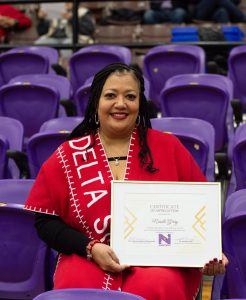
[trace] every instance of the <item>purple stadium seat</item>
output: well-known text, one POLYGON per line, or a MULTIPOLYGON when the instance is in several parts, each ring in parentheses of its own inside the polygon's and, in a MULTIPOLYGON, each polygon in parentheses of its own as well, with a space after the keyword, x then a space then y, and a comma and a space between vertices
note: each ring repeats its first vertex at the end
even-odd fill
POLYGON ((90 89, 93 78, 94 77, 90 77, 82 86, 77 89, 74 95, 73 100, 75 104, 76 108, 77 115, 80 116, 84 116, 87 105, 89 100, 90 94, 90 89))
POLYGON ((232 80, 234 89, 234 98, 239 98, 242 104, 244 113, 246 112, 246 87, 244 79, 246 75, 246 71, 245 67, 246 61, 246 45, 242 45, 234 47, 233 47, 231 51, 229 52, 228 61, 228 77, 232 80))
POLYGON ((214 154, 215 134, 213 126, 209 123, 205 121, 199 119, 185 118, 167 118, 157 118, 151 119, 152 128, 164 132, 168 132, 173 134, 179 138, 182 143, 189 151, 195 159, 206 177, 210 181, 214 181, 214 154))
POLYGON ((55 74, 55 72, 52 68, 53 63, 54 64, 58 64, 59 60, 59 54, 58 50, 52 47, 46 46, 21 46, 23 47, 18 47, 10 49, 8 52, 31 52, 39 54, 43 56, 48 59, 49 63, 49 73, 51 74, 55 74))
POLYGON ((12 78, 9 82, 9 84, 19 83, 20 84, 30 84, 28 83, 40 85, 45 85, 52 88, 56 88, 59 93, 60 106, 59 107, 59 117, 66 116, 68 112, 69 114, 69 110, 67 111, 66 107, 70 108, 70 107, 74 105, 72 101, 71 101, 73 93, 71 84, 69 79, 63 76, 55 74, 34 74, 30 75, 26 74, 28 75, 22 75, 12 78))
POLYGON ((31 75, 21 75, 13 78, 8 82, 11 83, 22 82, 26 82, 34 84, 42 84, 50 86, 56 87, 59 92, 61 101, 62 100, 70 100, 73 94, 72 87, 70 81, 65 77, 60 75, 54 74, 33 74, 31 75))
POLYGON ((161 101, 161 109, 163 117, 186 117, 202 119, 212 124, 215 129, 215 151, 222 151, 228 145, 228 154, 231 159, 231 153, 232 141, 234 133, 233 114, 230 102, 232 98, 232 84, 231 80, 224 76, 215 74, 184 74, 180 75, 174 76, 167 81, 165 86, 162 90, 160 95, 161 101))
POLYGON ((33 135, 33 134, 38 132, 42 124, 49 119, 54 118, 58 116, 59 98, 59 94, 57 90, 53 87, 48 87, 43 85, 27 84, 17 84, 8 84, 0 88, 0 116, 5 116, 13 118, 19 120, 22 124, 24 128, 24 146, 26 143, 27 139, 33 135))
POLYGON ((59 59, 59 54, 58 50, 52 47, 44 46, 25 46, 21 47, 16 47, 12 49, 11 49, 7 52, 24 52, 28 51, 40 54, 43 56, 47 57, 51 65, 54 64, 58 63, 59 59))
POLYGON ((34 134, 28 141, 27 146, 26 152, 27 151, 28 162, 30 171, 30 177, 35 179, 41 167, 45 160, 49 159, 48 158, 59 146, 61 144, 65 141, 68 134, 67 132, 42 132, 34 134))
POLYGON ((35 178, 40 168, 43 163, 59 146, 61 144, 65 141, 67 136, 78 124, 82 122, 83 117, 75 116, 73 117, 63 117, 51 119, 43 123, 40 129, 39 133, 33 135, 29 140, 27 144, 27 155, 31 178, 35 178))
POLYGON ((120 62, 130 64, 132 58, 130 49, 126 47, 117 45, 91 45, 80 49, 72 55, 69 61, 70 77, 74 92, 85 83, 86 80, 97 72, 105 66, 111 63, 120 62))
POLYGON ((2 203, 9 204, 9 203, 16 204, 20 204, 24 205, 32 186, 35 180, 31 179, 3 179, 1 180, 0 181, 0 205, 4 204, 2 203))
POLYGON ((50 64, 47 58, 40 54, 35 52, 25 51, 27 52, 5 52, 0 55, 0 76, 4 84, 8 83, 10 79, 19 75, 26 74, 39 74, 48 73, 50 64))
POLYGON ((48 290, 50 284, 49 269, 47 268, 50 257, 50 251, 44 242, 38 237, 34 224, 34 213, 28 211, 23 209, 23 205, 15 204, 0 205, 0 251, 1 255, 0 264, 0 299, 16 299, 20 300, 28 299, 32 299, 37 295, 48 290))
POLYGON ((160 93, 164 86, 167 80, 171 77, 175 75, 181 74, 196 73, 205 73, 205 51, 201 47, 192 45, 160 45, 152 48, 145 54, 143 62, 144 74, 149 81, 150 85, 150 98, 158 109, 160 109, 160 93))
POLYGON ((62 117, 51 119, 43 123, 41 127, 40 128, 40 132, 55 132, 68 133, 72 131, 78 124, 82 122, 83 118, 84 117, 76 116, 72 116, 70 117, 62 117))
POLYGON ((84 289, 74 288, 70 288, 66 289, 60 289, 46 292, 39 295, 32 300, 72 300, 70 299, 77 300, 81 299, 92 300, 111 300, 109 299, 116 300, 143 300, 145 299, 141 297, 130 293, 117 291, 113 290, 93 289, 89 289, 83 288, 84 289))

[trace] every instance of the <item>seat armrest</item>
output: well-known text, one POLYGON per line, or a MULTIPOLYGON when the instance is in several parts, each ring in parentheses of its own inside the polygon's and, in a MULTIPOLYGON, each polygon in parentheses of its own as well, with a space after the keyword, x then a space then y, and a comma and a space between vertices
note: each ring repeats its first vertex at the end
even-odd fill
POLYGON ((9 149, 11 150, 7 150, 7 157, 14 160, 15 163, 20 171, 20 178, 27 179, 31 178, 30 177, 30 172, 28 163, 28 159, 26 153, 17 150, 13 150, 9 149))

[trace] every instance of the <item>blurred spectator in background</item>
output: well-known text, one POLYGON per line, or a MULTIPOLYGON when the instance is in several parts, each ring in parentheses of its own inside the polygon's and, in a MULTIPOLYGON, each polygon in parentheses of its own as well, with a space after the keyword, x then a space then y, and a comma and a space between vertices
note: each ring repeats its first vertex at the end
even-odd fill
POLYGON ((242 12, 238 6, 240 2, 239 0, 199 0, 194 2, 196 2, 196 7, 194 13, 194 20, 203 21, 212 21, 220 23, 226 23, 230 22, 234 23, 241 22, 246 22, 246 15, 242 12))
POLYGON ((188 19, 188 11, 187 9, 188 1, 168 0, 163 1, 151 0, 150 3, 150 10, 145 11, 143 19, 144 24, 154 24, 167 22, 176 23, 182 23, 187 21, 188 19))
MULTIPOLYGON (((73 3, 48 3, 46 4, 41 4, 37 13, 38 21, 37 27, 37 31, 40 37, 35 43, 38 44, 68 44, 72 43, 72 31, 73 3)), ((78 12, 78 20, 79 26, 78 31, 79 37, 82 35, 87 36, 88 41, 94 32, 94 26, 93 21, 89 14, 89 10, 83 7, 79 7, 78 12)))
POLYGON ((32 23, 31 19, 26 15, 12 5, 6 5, 0 4, 0 43, 4 43, 8 42, 8 35, 10 31, 14 31, 23 30, 28 28, 31 27, 32 23))

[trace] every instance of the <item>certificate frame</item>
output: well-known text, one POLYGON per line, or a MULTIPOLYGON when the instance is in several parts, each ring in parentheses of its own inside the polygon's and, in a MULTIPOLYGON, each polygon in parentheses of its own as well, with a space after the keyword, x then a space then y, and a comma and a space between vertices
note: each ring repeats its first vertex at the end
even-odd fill
POLYGON ((112 247, 119 259, 121 264, 127 264, 133 266, 161 266, 184 267, 202 267, 213 258, 222 259, 221 222, 221 186, 219 182, 174 182, 152 181, 123 181, 113 180, 111 183, 111 231, 110 246, 112 247))

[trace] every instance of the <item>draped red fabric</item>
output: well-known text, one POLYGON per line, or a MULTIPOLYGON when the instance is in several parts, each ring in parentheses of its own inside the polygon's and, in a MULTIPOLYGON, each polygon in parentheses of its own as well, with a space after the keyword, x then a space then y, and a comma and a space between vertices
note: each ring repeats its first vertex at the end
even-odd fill
MULTIPOLYGON (((99 239, 105 243, 109 243, 110 235, 110 217, 111 183, 113 176, 98 132, 93 147, 89 147, 94 139, 90 135, 65 142, 55 152, 44 164, 35 182, 25 206, 29 210, 58 215, 68 224, 90 238, 99 239)), ((189 268, 139 267, 132 267, 122 274, 110 274, 101 270, 95 263, 77 255, 70 255, 60 254, 54 278, 55 289, 73 287, 97 288, 128 291, 140 295, 149 300, 159 299, 164 300, 181 299, 193 299, 199 288, 202 273, 197 269, 189 268)), ((124 180, 175 181, 202 181, 206 180, 196 163, 188 152, 174 136, 149 129, 147 138, 153 157, 155 167, 160 169, 154 173, 147 172, 141 167, 138 155, 140 150, 138 134, 136 128, 131 137, 124 180)))
MULTIPOLYGON (((0 7, 0 17, 3 16, 9 17, 18 21, 16 27, 13 29, 22 29, 29 28, 32 24, 32 22, 30 18, 20 11, 13 6, 11 5, 5 5, 1 4, 0 7)), ((4 37, 6 36, 7 30, 4 28, 0 26, 0 40, 4 37)))

